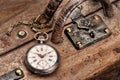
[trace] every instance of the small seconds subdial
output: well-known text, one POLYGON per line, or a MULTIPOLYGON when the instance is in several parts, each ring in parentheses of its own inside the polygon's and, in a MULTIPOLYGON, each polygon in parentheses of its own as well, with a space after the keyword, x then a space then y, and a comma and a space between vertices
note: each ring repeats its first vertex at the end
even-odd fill
POLYGON ((59 62, 59 55, 57 51, 52 47, 48 45, 44 44, 38 44, 40 45, 36 45, 29 49, 27 53, 25 63, 28 69, 34 73, 41 74, 41 75, 45 75, 50 74, 55 71, 55 70, 58 66, 59 62))

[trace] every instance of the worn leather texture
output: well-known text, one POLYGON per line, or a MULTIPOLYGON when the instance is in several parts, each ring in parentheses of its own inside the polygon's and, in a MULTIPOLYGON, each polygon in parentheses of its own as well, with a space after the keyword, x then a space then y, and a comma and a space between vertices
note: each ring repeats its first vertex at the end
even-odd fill
MULTIPOLYGON (((45 77, 38 76, 33 74, 27 70, 24 64, 24 60, 27 50, 32 46, 39 43, 33 38, 34 33, 26 26, 19 26, 19 27, 14 29, 14 30, 10 36, 5 35, 6 32, 10 26, 18 22, 19 21, 31 21, 31 19, 43 13, 49 2, 49 0, 0 0, 0 28, 0 54, 5 54, 1 56, 0 57, 0 75, 2 75, 8 71, 10 71, 18 67, 22 68, 25 74, 24 80, 41 80, 39 79, 46 80, 83 80, 90 79, 97 76, 98 77, 102 72, 103 76, 104 74, 108 75, 108 77, 104 79, 109 80, 109 76, 110 75, 112 76, 110 77, 116 77, 114 75, 106 73, 103 74, 103 72, 112 69, 109 67, 117 65, 114 63, 116 63, 120 60, 120 56, 119 53, 114 50, 115 49, 120 47, 120 34, 119 36, 120 30, 120 22, 119 24, 120 18, 120 1, 118 0, 110 0, 112 3, 114 10, 114 17, 110 18, 105 17, 103 14, 103 10, 101 6, 98 2, 93 2, 92 0, 88 0, 78 6, 83 6, 83 8, 82 12, 85 17, 87 17, 91 16, 95 14, 99 15, 110 29, 112 31, 112 35, 108 38, 101 41, 86 48, 81 50, 77 50, 73 47, 71 43, 64 34, 64 32, 62 35, 63 39, 64 39, 62 43, 58 44, 54 44, 51 42, 51 38, 52 32, 49 33, 49 39, 46 43, 56 48, 60 54, 61 56, 61 64, 56 72, 49 76, 45 77), (23 38, 22 39, 17 36, 17 32, 20 30, 25 30, 27 33, 27 37, 23 38)), ((65 6, 70 0, 63 0, 62 4, 59 7, 56 12, 54 16, 55 20, 58 18, 59 14, 65 6)), ((67 24, 71 23, 71 19, 69 17, 65 22, 65 26, 63 27, 67 27, 67 24)), ((48 28, 49 29, 44 29, 44 31, 48 32, 52 30, 48 28)))

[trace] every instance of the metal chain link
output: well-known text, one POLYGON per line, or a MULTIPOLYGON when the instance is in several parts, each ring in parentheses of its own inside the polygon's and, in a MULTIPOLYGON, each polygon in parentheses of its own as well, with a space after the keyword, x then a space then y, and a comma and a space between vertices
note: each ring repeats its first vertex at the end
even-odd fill
POLYGON ((24 25, 29 27, 29 29, 30 27, 32 31, 37 32, 38 32, 40 28, 41 29, 43 29, 45 25, 43 24, 40 25, 34 22, 35 21, 31 22, 25 21, 21 21, 13 25, 7 30, 6 34, 9 36, 10 36, 12 32, 15 28, 21 26, 19 25, 24 25), (39 29, 37 28, 39 27, 39 29))
POLYGON ((37 33, 38 32, 42 29, 47 28, 45 27, 49 28, 53 27, 50 25, 53 23, 54 19, 55 18, 50 19, 52 20, 48 22, 50 23, 42 24, 40 24, 36 21, 38 20, 39 16, 35 18, 31 21, 33 22, 26 21, 22 21, 18 22, 10 27, 7 31, 6 33, 9 37, 14 29, 15 28, 21 26, 19 25, 24 25, 30 27, 33 32, 37 33))
POLYGON ((54 19, 53 16, 55 12, 63 0, 50 0, 50 1, 46 9, 42 15, 38 15, 37 17, 32 20, 32 22, 24 21, 19 22, 11 26, 6 33, 9 37, 11 33, 14 29, 15 28, 19 26, 20 25, 25 25, 31 28, 32 31, 37 32, 41 30, 42 29, 47 28, 45 27, 49 28, 53 27, 50 25, 52 24, 54 19), (43 21, 41 20, 43 19, 47 20, 43 23, 44 22, 40 22, 38 21, 43 21), (55 5, 56 4, 58 5, 55 5))

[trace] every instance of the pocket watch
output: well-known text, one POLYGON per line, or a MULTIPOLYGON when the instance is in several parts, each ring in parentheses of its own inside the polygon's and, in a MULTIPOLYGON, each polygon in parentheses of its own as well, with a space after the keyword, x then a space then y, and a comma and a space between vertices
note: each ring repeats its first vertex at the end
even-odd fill
POLYGON ((48 40, 48 35, 47 33, 39 32, 35 34, 34 37, 36 40, 40 41, 40 44, 35 45, 28 50, 26 56, 25 60, 25 64, 28 69, 29 70, 33 73, 41 75, 48 75, 52 73, 58 68, 60 60, 60 57, 57 50, 53 47, 47 44, 42 43, 47 40, 48 40))

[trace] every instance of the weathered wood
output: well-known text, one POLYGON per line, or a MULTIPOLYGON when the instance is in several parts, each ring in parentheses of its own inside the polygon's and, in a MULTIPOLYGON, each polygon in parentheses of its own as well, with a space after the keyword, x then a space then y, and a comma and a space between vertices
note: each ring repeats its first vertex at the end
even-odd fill
MULTIPOLYGON (((24 80, 66 80, 81 80, 88 79, 97 75, 107 69, 108 69, 109 66, 114 65, 114 63, 115 63, 120 60, 120 56, 119 53, 115 52, 114 49, 120 47, 120 22, 119 24, 120 18, 120 10, 115 5, 114 8, 115 15, 113 18, 109 19, 103 16, 105 15, 101 14, 103 13, 99 6, 95 3, 94 8, 97 8, 93 10, 92 8, 84 8, 82 12, 86 15, 91 14, 89 13, 94 12, 94 14, 96 14, 100 15, 105 22, 112 31, 113 33, 110 37, 97 43, 86 48, 82 50, 78 50, 78 51, 74 48, 70 42, 66 37, 65 35, 63 36, 64 40, 64 42, 60 44, 56 45, 50 42, 50 40, 46 43, 55 47, 59 52, 61 56, 61 64, 58 70, 52 75, 46 77, 42 77, 34 75, 28 71, 24 65, 24 59, 26 52, 29 48, 38 43, 35 41, 31 41, 33 38, 31 34, 32 34, 31 31, 27 38, 22 40, 18 39, 15 33, 16 30, 20 30, 22 28, 17 28, 12 34, 12 37, 14 37, 9 39, 14 43, 14 44, 12 48, 14 48, 22 44, 24 44, 25 45, 18 48, 10 52, 6 55, 0 57, 0 75, 4 74, 4 73, 17 67, 21 67, 24 71, 26 75, 25 76, 24 80), (27 43, 27 44, 24 43, 28 42, 27 43)), ((31 7, 22 13, 16 16, 8 21, 2 25, 1 26, 0 30, 0 34, 4 33, 10 25, 15 23, 16 21, 21 20, 29 20, 33 17, 37 16, 38 14, 44 12, 42 11, 48 1, 46 0, 36 0, 36 3, 31 7), (41 6, 41 7, 38 6, 42 5, 41 6), (30 12, 32 11, 33 13, 30 12)), ((83 4, 85 5, 83 6, 88 6, 88 2, 87 2, 83 4)), ((89 3, 89 6, 93 7, 91 3, 89 3)), ((29 32, 27 27, 23 29, 27 29, 28 33, 29 32)), ((10 48, 9 51, 11 49, 11 45, 10 44, 10 48)), ((7 49, 5 46, 5 50, 7 50, 8 46, 7 49)))

